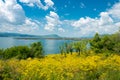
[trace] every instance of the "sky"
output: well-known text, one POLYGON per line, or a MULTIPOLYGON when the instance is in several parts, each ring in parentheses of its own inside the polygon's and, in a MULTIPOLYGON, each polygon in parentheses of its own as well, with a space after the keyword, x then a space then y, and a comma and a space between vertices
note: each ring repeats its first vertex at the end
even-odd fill
POLYGON ((112 34, 118 31, 120 26, 120 0, 0 0, 0 32, 19 33, 23 34, 42 35, 56 34, 63 37, 89 37, 93 36, 96 32, 102 35, 105 34, 112 34))

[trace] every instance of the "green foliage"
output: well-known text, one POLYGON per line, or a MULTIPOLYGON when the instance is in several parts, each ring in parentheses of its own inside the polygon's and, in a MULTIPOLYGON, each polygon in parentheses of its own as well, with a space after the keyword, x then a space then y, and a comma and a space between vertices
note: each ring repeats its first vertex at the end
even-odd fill
POLYGON ((18 59, 25 59, 31 56, 28 55, 30 54, 30 50, 29 47, 25 46, 18 46, 18 51, 19 51, 17 55, 18 59))
POLYGON ((75 42, 74 44, 74 48, 76 52, 80 55, 81 46, 80 42, 75 42))
POLYGON ((102 40, 101 39, 98 33, 96 33, 93 39, 94 42, 98 42, 102 40))
POLYGON ((86 52, 87 48, 87 45, 88 41, 86 40, 82 40, 80 41, 69 43, 65 43, 61 46, 59 47, 60 51, 60 53, 65 55, 66 57, 66 54, 70 53, 72 56, 72 54, 75 50, 78 54, 79 55, 82 53, 86 52))
POLYGON ((84 53, 86 50, 87 42, 84 40, 79 41, 74 43, 74 48, 77 53, 78 53, 79 56, 81 54, 79 53, 84 53))
POLYGON ((101 52, 101 50, 102 46, 100 42, 101 42, 101 39, 98 33, 96 33, 94 37, 90 43, 91 44, 91 48, 97 53, 101 52))
POLYGON ((114 53, 115 52, 116 53, 120 53, 120 47, 119 49, 120 45, 120 33, 112 34, 114 35, 106 35, 102 37, 101 38, 97 32, 96 34, 93 39, 92 39, 90 43, 91 45, 92 50, 93 50, 97 53, 104 53, 102 52, 110 53, 114 53))
POLYGON ((30 56, 32 57, 36 57, 40 58, 43 57, 44 54, 42 53, 44 53, 42 45, 40 42, 36 42, 36 43, 31 44, 30 49, 31 53, 30 56))
POLYGON ((104 36, 101 41, 102 48, 101 48, 103 53, 104 51, 108 52, 106 51, 110 52, 113 51, 114 42, 111 40, 109 36, 104 36))
POLYGON ((4 51, 3 49, 0 49, 0 59, 4 58, 3 57, 4 51))
POLYGON ((8 48, 4 50, 0 49, 0 59, 8 59, 13 58, 22 59, 26 59, 30 57, 33 58, 35 57, 40 58, 44 56, 43 53, 44 53, 43 50, 42 44, 39 42, 31 44, 31 46, 30 47, 26 46, 16 46, 9 48, 8 48))
POLYGON ((59 48, 61 55, 65 55, 66 58, 66 54, 69 54, 69 52, 72 56, 73 50, 73 43, 64 43, 63 45, 59 46, 59 48))
POLYGON ((62 56, 64 53, 64 45, 60 45, 62 46, 59 46, 59 49, 62 56))
POLYGON ((2 58, 6 59, 13 58, 13 57, 17 57, 19 59, 25 59, 29 56, 28 55, 30 52, 29 48, 26 46, 14 46, 16 47, 7 48, 4 52, 3 56, 5 56, 2 58))
POLYGON ((120 31, 117 33, 112 35, 111 37, 113 42, 114 42, 113 51, 120 54, 120 31))

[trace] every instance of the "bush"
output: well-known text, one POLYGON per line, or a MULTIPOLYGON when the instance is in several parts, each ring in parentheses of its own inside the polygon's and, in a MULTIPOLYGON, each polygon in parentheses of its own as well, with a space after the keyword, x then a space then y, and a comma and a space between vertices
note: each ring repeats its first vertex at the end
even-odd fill
POLYGON ((5 80, 120 80, 120 56, 118 55, 111 55, 107 57, 101 54, 102 55, 94 55, 85 57, 77 56, 77 55, 73 53, 72 55, 68 53, 66 57, 63 57, 63 55, 50 55, 42 59, 38 58, 34 58, 34 59, 29 58, 25 60, 9 59, 10 60, 1 61, 0 59, 0 79, 5 80))
POLYGON ((9 48, 4 51, 4 55, 3 55, 5 60, 6 59, 7 59, 15 57, 19 59, 25 59, 29 57, 28 55, 30 52, 30 51, 29 47, 25 46, 17 46, 9 48))
POLYGON ((26 46, 16 46, 9 48, 8 48, 4 50, 0 49, 0 59, 8 59, 13 58, 22 59, 26 59, 30 57, 33 58, 38 57, 36 58, 40 58, 44 56, 43 48, 41 43, 39 42, 35 43, 32 43, 30 47, 26 46))
POLYGON ((100 36, 97 32, 94 37, 90 42, 92 50, 94 50, 96 54, 97 53, 120 53, 120 47, 119 49, 120 43, 120 33, 117 33, 112 35, 108 35, 100 36))
POLYGON ((30 57, 33 57, 31 58, 35 57, 40 58, 44 56, 44 53, 42 44, 40 42, 36 42, 36 43, 31 44, 30 49, 30 57))

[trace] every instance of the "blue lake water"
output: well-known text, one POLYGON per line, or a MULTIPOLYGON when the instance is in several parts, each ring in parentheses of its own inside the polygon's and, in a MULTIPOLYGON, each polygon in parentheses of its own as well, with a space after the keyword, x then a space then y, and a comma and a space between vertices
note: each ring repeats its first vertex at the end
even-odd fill
POLYGON ((0 48, 4 48, 2 49, 8 48, 13 46, 17 46, 24 45, 22 46, 27 45, 28 47, 31 43, 36 42, 41 42, 43 46, 45 53, 46 54, 52 54, 50 53, 55 54, 59 53, 59 46, 64 44, 65 42, 69 43, 74 41, 72 40, 55 40, 53 39, 49 40, 51 39, 46 39, 34 40, 30 40, 20 39, 16 39, 9 37, 0 37, 0 48))

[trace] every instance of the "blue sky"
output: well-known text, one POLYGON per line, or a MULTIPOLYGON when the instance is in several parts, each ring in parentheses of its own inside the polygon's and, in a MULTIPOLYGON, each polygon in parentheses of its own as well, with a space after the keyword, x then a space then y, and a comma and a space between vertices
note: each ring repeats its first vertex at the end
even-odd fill
POLYGON ((14 33, 31 34, 40 35, 57 34, 61 36, 68 37, 87 37, 92 36, 97 32, 101 34, 112 34, 118 31, 118 29, 120 25, 120 1, 118 0, 1 0, 0 3, 0 32, 10 32, 14 33))

